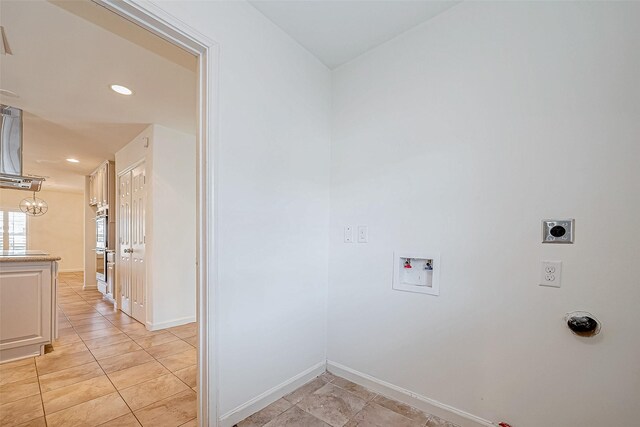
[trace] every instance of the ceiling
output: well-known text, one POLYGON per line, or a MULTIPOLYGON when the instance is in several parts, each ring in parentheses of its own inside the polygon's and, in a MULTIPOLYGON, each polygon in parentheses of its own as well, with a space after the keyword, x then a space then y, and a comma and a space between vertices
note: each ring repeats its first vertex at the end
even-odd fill
POLYGON ((130 141, 149 124, 156 123, 188 133, 196 133, 196 61, 195 57, 92 2, 1 1, 0 6, 0 21, 5 30, 13 55, 0 55, 0 88, 17 93, 19 98, 0 95, 1 102, 24 110, 24 173, 47 176, 43 189, 81 191, 84 187, 84 177, 105 159, 114 159, 114 153, 130 141), (134 94, 128 97, 114 93, 109 87, 113 82, 133 89, 134 94), (66 158, 79 158, 80 164, 67 163, 66 158))
MULTIPOLYGON (((6 1, 0 2, 0 22, 4 27, 14 55, 0 56, 0 88, 18 93, 19 99, 0 94, 0 102, 24 109, 24 173, 48 176, 43 188, 82 192, 85 177, 103 160, 109 159, 151 122, 186 132, 196 133, 196 58, 180 49, 90 1, 6 1), (135 95, 128 97, 116 94, 108 88, 113 82, 132 88, 135 95), (78 158, 80 163, 68 163, 65 158, 78 158)), ((362 54, 455 5, 456 1, 267 1, 250 1, 261 12, 332 69, 362 54)))
POLYGON ((428 20, 459 3, 459 1, 428 1, 420 0, 410 1, 398 0, 360 1, 356 0, 336 1, 327 0, 313 1, 288 1, 254 0, 249 2, 332 70, 369 50, 428 20))

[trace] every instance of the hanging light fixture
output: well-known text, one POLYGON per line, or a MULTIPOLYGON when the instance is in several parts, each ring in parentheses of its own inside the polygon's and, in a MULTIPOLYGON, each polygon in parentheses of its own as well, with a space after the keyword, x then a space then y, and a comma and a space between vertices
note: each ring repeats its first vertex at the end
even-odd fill
POLYGON ((45 214, 48 210, 48 204, 43 199, 37 198, 34 191, 33 198, 26 198, 21 201, 19 206, 21 211, 31 216, 41 216, 45 214))

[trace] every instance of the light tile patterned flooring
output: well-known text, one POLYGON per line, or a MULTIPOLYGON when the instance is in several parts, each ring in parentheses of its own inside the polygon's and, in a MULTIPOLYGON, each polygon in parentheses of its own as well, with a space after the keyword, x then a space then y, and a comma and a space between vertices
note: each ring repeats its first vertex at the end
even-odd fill
POLYGON ((383 427, 458 427, 449 422, 378 394, 343 378, 325 371, 325 373, 286 396, 237 424, 237 427, 383 427))
MULTIPOLYGON (((53 343, 53 351, 42 356, 0 365, 0 427, 21 426, 109 426, 113 427, 144 426, 163 427, 196 426, 196 323, 151 333, 141 324, 120 312, 116 312, 97 290, 82 290, 82 273, 60 273, 58 295, 59 339, 53 343)), ((319 377, 239 423, 238 427, 455 427, 451 423, 375 393, 349 381, 326 372, 319 377)))
POLYGON ((53 351, 42 356, 0 365, 0 426, 66 426, 152 426, 157 427, 196 426, 196 323, 150 333, 142 324, 114 309, 97 290, 82 291, 82 273, 61 273, 59 277, 58 294, 59 339, 53 343, 53 351))

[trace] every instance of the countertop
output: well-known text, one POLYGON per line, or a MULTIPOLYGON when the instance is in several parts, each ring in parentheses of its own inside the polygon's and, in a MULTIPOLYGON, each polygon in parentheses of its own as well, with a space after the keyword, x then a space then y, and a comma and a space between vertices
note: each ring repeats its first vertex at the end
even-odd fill
POLYGON ((43 251, 31 250, 26 251, 15 252, 11 251, 0 251, 0 262, 48 262, 57 261, 61 259, 59 256, 53 256, 43 251))
POLYGON ((57 256, 43 255, 36 255, 30 256, 0 256, 0 262, 44 262, 59 261, 61 258, 57 256))

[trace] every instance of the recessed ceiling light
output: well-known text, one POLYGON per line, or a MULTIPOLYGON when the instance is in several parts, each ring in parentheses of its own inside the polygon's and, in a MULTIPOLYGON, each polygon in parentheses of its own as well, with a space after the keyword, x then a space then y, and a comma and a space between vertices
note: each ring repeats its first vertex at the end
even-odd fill
POLYGON ((112 90, 120 94, 125 95, 132 95, 132 90, 124 86, 114 84, 110 86, 112 90))
POLYGON ((79 163, 79 160, 78 160, 74 158, 68 158, 65 160, 71 163, 79 163))

